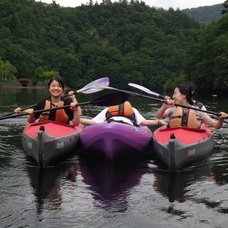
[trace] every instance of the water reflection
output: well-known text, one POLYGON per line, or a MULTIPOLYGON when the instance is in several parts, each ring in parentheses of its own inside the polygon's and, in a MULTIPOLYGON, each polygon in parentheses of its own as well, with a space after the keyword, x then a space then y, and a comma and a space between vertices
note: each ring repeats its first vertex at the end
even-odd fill
POLYGON ((138 185, 143 174, 147 172, 146 162, 139 159, 137 160, 120 161, 120 160, 113 162, 108 162, 105 160, 99 160, 94 161, 86 159, 81 159, 80 166, 81 174, 84 179, 84 181, 88 186, 91 191, 91 193, 96 201, 96 206, 104 209, 111 210, 117 212, 122 212, 127 210, 128 206, 128 202, 127 198, 131 190, 134 186, 138 185))
POLYGON ((38 89, 18 88, 6 88, 2 87, 0 90, 0 103, 2 107, 3 105, 3 111, 7 111, 12 112, 15 107, 20 106, 25 106, 33 104, 38 102, 46 97, 48 93, 48 90, 46 89, 38 89))
POLYGON ((76 179, 79 167, 78 163, 69 164, 61 164, 58 166, 43 168, 36 166, 28 166, 27 168, 28 174, 30 181, 36 200, 37 213, 39 214, 42 213, 43 209, 51 210, 55 210, 59 209, 62 202, 61 192, 62 182, 66 180, 73 182, 76 182, 76 179))
MULTIPOLYGON (((175 175, 162 170, 158 170, 157 163, 152 159, 149 169, 143 161, 124 161, 124 163, 111 165, 95 161, 79 162, 76 157, 72 157, 56 166, 41 170, 25 158, 21 144, 21 133, 27 122, 26 118, 16 118, 0 121, 0 158, 1 186, 0 190, 1 198, 1 227, 109 227, 127 227, 131 226, 138 227, 227 227, 228 203, 227 199, 228 179, 228 150, 227 125, 220 129, 215 131, 216 145, 208 164, 202 164, 183 171, 175 175), (153 177, 153 188, 151 181, 153 177)), ((37 91, 17 91, 1 88, 0 97, 1 115, 12 111, 15 106, 19 105, 26 106, 32 104, 48 96, 37 91)), ((160 104, 138 98, 131 98, 131 103, 147 118, 153 117, 160 104)), ((207 108, 213 111, 228 110, 227 97, 220 97, 215 101, 210 101, 210 97, 205 96, 203 103, 207 104, 207 108)), ((83 114, 89 117, 94 117, 103 107, 83 107, 83 114)), ((82 100, 79 96, 79 101, 90 100, 90 96, 82 95, 82 100)), ((94 97, 99 96, 95 93, 94 97)))
POLYGON ((169 200, 169 206, 167 212, 180 214, 180 211, 177 212, 174 208, 174 201, 183 202, 192 198, 188 191, 188 187, 197 181, 203 180, 207 178, 215 180, 214 179, 214 174, 212 173, 212 169, 209 161, 205 161, 199 165, 192 166, 188 168, 178 172, 170 172, 166 170, 153 170, 153 172, 155 176, 155 180, 153 184, 154 189, 169 200))

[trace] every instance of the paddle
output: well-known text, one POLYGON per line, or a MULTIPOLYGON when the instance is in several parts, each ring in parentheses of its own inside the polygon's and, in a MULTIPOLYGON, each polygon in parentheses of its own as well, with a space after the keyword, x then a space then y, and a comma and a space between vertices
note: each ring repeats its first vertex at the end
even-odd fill
MULTIPOLYGON (((91 82, 82 88, 76 91, 74 91, 74 94, 78 93, 89 94, 95 93, 100 91, 103 89, 100 87, 104 86, 108 86, 109 84, 109 79, 108 77, 105 77, 101 78, 91 82)), ((21 111, 23 111, 27 109, 32 108, 36 106, 36 104, 34 104, 29 106, 28 106, 21 109, 21 111)), ((9 116, 15 114, 15 112, 10 112, 12 113, 9 113, 0 117, 1 118, 9 116)), ((67 94, 63 96, 65 97, 68 96, 67 94)))
MULTIPOLYGON (((203 112, 218 116, 222 115, 219 113, 207 110, 202 110, 198 108, 194 107, 181 104, 175 103, 175 106, 177 106, 185 108, 192 109, 194 110, 203 112)), ((149 90, 149 89, 140 85, 139 85, 132 83, 127 84, 129 85, 136 88, 141 90, 145 92, 150 94, 154 94, 154 92, 149 90)), ((153 98, 151 97, 152 100, 154 100, 166 103, 166 100, 164 100, 153 98)), ((142 94, 141 96, 143 96, 142 94)))
MULTIPOLYGON (((91 101, 79 103, 78 102, 77 106, 84 106, 88 105, 99 106, 108 106, 117 105, 123 103, 127 100, 129 96, 128 94, 124 92, 118 91, 119 92, 110 93, 99 97, 91 101)), ((34 113, 50 111, 67 108, 71 106, 69 105, 65 105, 67 106, 58 107, 47 109, 35 110, 34 113)), ((29 115, 26 113, 21 113, 13 115, 4 117, 0 117, 0 120, 2 120, 10 118, 18 117, 26 115, 29 115)))
MULTIPOLYGON (((119 89, 112 87, 103 87, 101 88, 106 89, 118 91, 126 93, 130 95, 139 97, 148 99, 164 103, 166 103, 168 102, 164 99, 155 98, 150 96, 148 96, 141 94, 125 90, 121 89, 119 89)), ((221 114, 216 112, 205 110, 201 110, 201 109, 190 106, 180 104, 176 103, 174 104, 177 106, 179 106, 185 108, 192 109, 194 110, 203 112, 212 114, 218 116, 222 115, 221 114)))
POLYGON ((152 91, 140 85, 133 83, 128 83, 129 86, 136 88, 145 92, 152 95, 165 99, 165 96, 162 95, 152 91))
POLYGON ((121 92, 129 94, 129 95, 138 97, 145 98, 152 100, 154 100, 160 102, 166 102, 166 100, 163 100, 158 98, 154 98, 150 96, 143 95, 138 93, 133 92, 121 89, 119 89, 112 87, 106 86, 108 87, 101 87, 104 89, 112 90, 121 92))

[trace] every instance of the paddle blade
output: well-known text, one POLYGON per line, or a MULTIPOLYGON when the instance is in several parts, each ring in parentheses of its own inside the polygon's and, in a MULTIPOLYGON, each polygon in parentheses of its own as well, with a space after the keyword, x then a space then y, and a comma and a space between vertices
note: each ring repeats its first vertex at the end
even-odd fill
POLYGON ((228 85, 228 84, 225 80, 224 82, 223 80, 224 84, 226 84, 227 87, 228 85))
POLYGON ((88 84, 84 87, 79 90, 75 91, 78 93, 90 94, 93 93, 98 92, 104 89, 101 87, 105 86, 103 87, 109 86, 109 79, 108 77, 104 77, 99 79, 98 79, 88 84))
POLYGON ((128 83, 129 86, 136 88, 143 91, 147 93, 155 96, 160 97, 160 94, 157 93, 152 91, 145 87, 134 83, 128 83))
POLYGON ((100 106, 110 106, 117 105, 123 103, 128 100, 129 96, 129 94, 122 92, 118 92, 120 91, 112 93, 107 94, 95 99, 96 100, 91 101, 90 104, 100 106))

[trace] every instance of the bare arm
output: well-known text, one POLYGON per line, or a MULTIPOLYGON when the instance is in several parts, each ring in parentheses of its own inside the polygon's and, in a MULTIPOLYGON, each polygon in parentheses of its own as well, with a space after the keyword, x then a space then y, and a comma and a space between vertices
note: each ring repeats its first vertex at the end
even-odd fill
POLYGON ((98 123, 100 123, 106 121, 106 117, 105 115, 107 111, 107 108, 104 109, 92 119, 90 119, 80 118, 80 120, 81 124, 88 125, 92 125, 98 123))
POLYGON ((144 120, 139 124, 142 125, 148 126, 157 125, 167 125, 167 122, 166 122, 162 120, 144 120))
POLYGON ((86 125, 92 125, 97 123, 92 120, 88 119, 80 118, 80 123, 86 125))
POLYGON ((158 119, 163 118, 164 118, 164 116, 165 110, 171 107, 173 107, 174 103, 174 101, 172 100, 167 100, 167 103, 163 103, 159 110, 158 110, 156 114, 156 118, 160 118, 158 119))
MULTIPOLYGON (((74 92, 73 91, 69 91, 68 93, 68 97, 73 101, 71 102, 77 102, 77 99, 74 92)), ((78 113, 80 117, 82 115, 82 111, 81 107, 78 107, 78 113)))
POLYGON ((17 108, 13 111, 16 113, 27 113, 29 115, 28 118, 28 122, 30 123, 34 123, 36 120, 34 116, 34 109, 28 109, 21 111, 21 108, 17 108))
POLYGON ((220 112, 221 116, 220 114, 219 118, 217 122, 216 120, 213 126, 214 128, 218 129, 222 127, 224 119, 228 117, 228 114, 224 113, 225 112, 220 112))
POLYGON ((69 91, 68 94, 69 98, 71 98, 73 102, 69 105, 71 105, 71 108, 74 112, 73 119, 71 121, 73 125, 78 126, 80 123, 80 117, 82 113, 82 110, 80 106, 76 106, 77 104, 77 100, 74 92, 73 91, 69 91))
POLYGON ((34 116, 34 114, 29 114, 28 119, 29 124, 30 123, 34 123, 36 120, 34 116))
POLYGON ((76 126, 78 126, 80 123, 80 118, 81 112, 82 112, 80 107, 78 105, 77 107, 77 102, 72 102, 70 105, 72 110, 73 110, 74 113, 73 118, 71 121, 72 124, 76 126))

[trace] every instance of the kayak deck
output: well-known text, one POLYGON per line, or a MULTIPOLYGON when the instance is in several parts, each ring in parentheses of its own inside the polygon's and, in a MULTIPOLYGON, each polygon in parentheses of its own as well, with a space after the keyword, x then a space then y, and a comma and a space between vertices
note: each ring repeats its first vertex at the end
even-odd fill
POLYGON ((118 157, 123 156, 131 156, 131 154, 136 153, 142 152, 144 150, 149 146, 152 141, 152 133, 148 127, 144 126, 133 126, 128 124, 116 122, 104 122, 89 126, 83 129, 80 135, 81 145, 87 150, 88 154, 92 155, 95 151, 97 155, 100 154, 107 158, 108 160, 112 160, 118 157))
POLYGON ((199 142, 208 138, 214 134, 210 128, 197 129, 181 127, 173 128, 166 128, 162 127, 154 131, 154 138, 161 143, 166 143, 170 141, 170 137, 173 133, 176 139, 177 139, 181 142, 188 145, 191 144, 198 142, 199 142))
POLYGON ((198 162, 206 158, 210 154, 214 147, 215 142, 212 129, 203 124, 201 129, 193 129, 184 127, 170 128, 161 127, 156 130, 153 135, 153 145, 154 151, 158 158, 165 163, 169 170, 175 171, 180 169, 186 166, 188 166, 192 163, 198 162))
POLYGON ((24 133, 31 137, 35 137, 37 136, 41 126, 44 126, 45 128, 45 132, 55 138, 61 137, 73 134, 77 131, 81 130, 82 127, 80 126, 76 126, 66 125, 58 123, 52 122, 38 122, 40 123, 35 123, 27 125, 24 130, 24 133), (61 127, 61 132, 60 130, 61 127))

